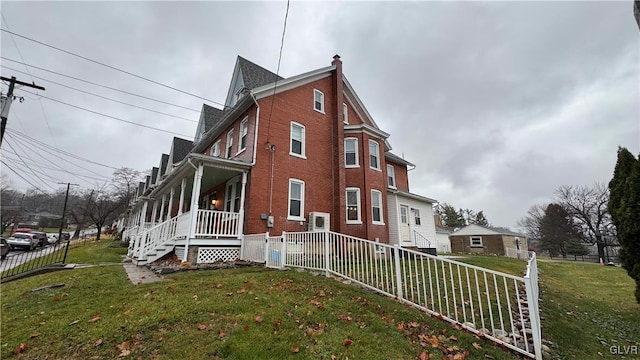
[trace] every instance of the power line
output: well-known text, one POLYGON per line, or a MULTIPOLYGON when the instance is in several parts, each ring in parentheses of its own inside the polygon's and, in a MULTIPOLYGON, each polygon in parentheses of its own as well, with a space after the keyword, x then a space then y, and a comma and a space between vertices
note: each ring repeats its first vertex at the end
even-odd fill
MULTIPOLYGON (((56 164, 52 164, 56 166, 48 166, 44 164, 34 161, 33 163, 29 162, 28 163, 39 166, 42 169, 50 170, 58 172, 63 172, 67 174, 86 178, 98 181, 105 181, 110 179, 105 177, 103 178, 94 177, 77 173, 64 169, 56 164)), ((10 157, 5 154, 4 159, 10 160, 17 161, 17 159, 10 157)), ((5 148, 4 152, 10 154, 16 155, 16 154, 6 149, 5 148)))
POLYGON ((43 95, 39 95, 32 92, 25 90, 21 89, 19 90, 34 95, 39 96, 43 98, 82 110, 98 115, 109 118, 119 121, 142 127, 163 132, 184 137, 189 137, 191 136, 179 133, 142 124, 126 120, 113 116, 102 113, 82 107, 68 103, 63 101, 51 98, 43 95))
MULTIPOLYGON (((175 118, 191 122, 197 123, 198 121, 162 112, 133 104, 128 103, 121 101, 90 92, 63 84, 44 78, 32 75, 32 77, 38 79, 58 85, 67 88, 80 92, 101 98, 107 100, 122 104, 141 109, 156 113, 175 118)), ((2 67, 12 71, 25 74, 24 72, 12 68, 4 65, 0 65, 2 67)))
MULTIPOLYGON (((34 171, 30 166, 26 164, 20 155, 18 155, 19 158, 23 163, 27 169, 29 169, 38 180, 45 185, 50 187, 51 189, 55 189, 52 187, 39 176, 34 171)), ((15 152, 17 153, 14 147, 7 141, 7 145, 15 152)))
POLYGON ((1 59, 20 64, 33 68, 54 74, 64 77, 70 78, 79 81, 100 87, 137 97, 156 102, 200 113, 200 110, 193 109, 179 105, 152 98, 123 90, 105 85, 93 82, 87 80, 72 76, 68 75, 44 68, 18 61, 1 56, 0 55, 0 59, 1 59))
MULTIPOLYGON (((48 130, 54 145, 57 146, 55 139, 51 130, 50 125, 43 106, 41 100, 39 100, 40 107, 48 130)), ((10 36, 22 61, 25 62, 24 58, 17 44, 13 35, 11 34, 10 36)), ((4 21, 7 28, 8 29, 10 28, 9 25, 4 16, 1 12, 0 15, 4 21)), ((33 77, 29 72, 28 68, 25 64, 25 69, 27 70, 27 74, 31 77, 32 82, 35 83, 34 79, 33 81, 33 77)))
POLYGON ((100 65, 126 74, 135 77, 155 84, 166 88, 179 92, 213 103, 226 107, 228 107, 223 104, 203 97, 186 91, 181 90, 172 86, 164 84, 154 80, 138 75, 134 74, 130 72, 86 57, 54 46, 10 31, 6 29, 0 29, 1 31, 9 33, 22 38, 39 44, 59 51, 100 65))
POLYGON ((267 143, 269 143, 270 127, 270 123, 274 105, 276 89, 277 85, 280 67, 282 53, 284 42, 286 30, 286 26, 288 17, 289 7, 290 5, 289 0, 287 0, 287 4, 284 22, 283 31, 281 39, 281 44, 280 48, 277 68, 274 86, 273 90, 272 101, 269 115, 268 119, 267 132, 267 143))
POLYGON ((32 183, 17 172, 14 170, 7 164, 2 160, 0 158, 0 162, 3 164, 10 170, 34 188, 38 190, 43 193, 47 193, 41 189, 37 186, 32 183))

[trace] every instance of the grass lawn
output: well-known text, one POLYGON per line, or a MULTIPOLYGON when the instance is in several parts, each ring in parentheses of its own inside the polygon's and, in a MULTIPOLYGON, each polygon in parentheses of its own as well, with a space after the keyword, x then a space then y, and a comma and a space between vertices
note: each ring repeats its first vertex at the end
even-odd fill
POLYGON ((154 359, 289 359, 415 359, 424 352, 422 358, 441 358, 445 355, 479 359, 517 359, 515 355, 393 300, 328 278, 292 271, 267 270, 257 267, 224 270, 183 272, 169 275, 164 282, 140 285, 129 283, 122 265, 108 263, 120 260, 126 249, 111 246, 111 241, 102 241, 69 250, 68 262, 102 264, 98 266, 39 275, 2 285, 1 326, 1 358, 96 359, 131 358, 154 359), (31 289, 64 282, 63 287, 35 291, 31 289))
MULTIPOLYGON (((541 278, 541 302, 543 338, 556 343, 553 349, 561 358, 574 359, 589 359, 602 358, 621 359, 620 355, 612 352, 625 352, 625 346, 636 346, 635 353, 628 353, 626 359, 640 359, 640 304, 636 303, 633 295, 635 284, 623 268, 602 266, 590 263, 574 262, 546 262, 538 261, 541 278)), ((478 256, 464 259, 462 261, 522 276, 523 262, 499 257, 478 256)))

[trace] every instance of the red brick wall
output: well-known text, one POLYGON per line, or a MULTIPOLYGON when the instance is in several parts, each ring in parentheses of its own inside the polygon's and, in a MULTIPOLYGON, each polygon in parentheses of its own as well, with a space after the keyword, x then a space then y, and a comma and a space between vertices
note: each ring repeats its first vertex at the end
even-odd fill
MULTIPOLYGON (((387 162, 388 165, 393 165, 394 169, 396 185, 396 188, 401 191, 409 192, 408 175, 407 170, 407 166, 398 164, 391 162, 387 162)), ((385 169, 386 172, 386 166, 385 169)))

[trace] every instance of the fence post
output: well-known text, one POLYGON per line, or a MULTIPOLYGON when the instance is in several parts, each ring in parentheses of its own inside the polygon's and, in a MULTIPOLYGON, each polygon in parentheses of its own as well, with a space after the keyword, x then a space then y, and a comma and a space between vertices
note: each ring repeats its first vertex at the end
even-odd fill
POLYGON ((269 238, 268 233, 267 231, 267 236, 265 237, 264 256, 265 262, 265 266, 268 267, 269 265, 269 238))
POLYGON ((531 326, 533 342, 536 360, 542 360, 541 338, 540 323, 540 317, 538 303, 538 298, 539 294, 538 290, 537 261, 534 253, 529 263, 527 274, 524 278, 525 290, 526 288, 527 301, 529 312, 529 318, 531 326))
POLYGON ((329 278, 330 262, 330 235, 329 231, 324 231, 325 252, 325 276, 329 278))
MULTIPOLYGON (((65 251, 64 254, 62 264, 66 264, 66 259, 69 246, 71 239, 69 239, 66 243, 65 251)), ((57 240, 60 241, 60 240, 61 239, 57 240)))
POLYGON ((281 241, 281 249, 280 258, 281 264, 280 262, 280 267, 282 270, 285 266, 287 250, 287 246, 286 233, 285 231, 282 232, 281 241))
POLYGON ((400 299, 404 298, 403 297, 402 284, 402 280, 400 262, 400 249, 398 244, 394 245, 394 253, 396 281, 396 285, 397 297, 400 299))
POLYGON ((244 234, 238 234, 242 237, 241 238, 240 257, 239 255, 240 260, 243 260, 244 258, 245 239, 245 238, 244 234))

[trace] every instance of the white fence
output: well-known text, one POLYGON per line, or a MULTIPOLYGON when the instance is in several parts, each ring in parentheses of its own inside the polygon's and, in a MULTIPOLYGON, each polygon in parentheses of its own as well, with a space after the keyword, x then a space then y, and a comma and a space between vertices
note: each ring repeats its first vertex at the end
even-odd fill
POLYGON ((519 250, 511 248, 505 248, 505 256, 507 257, 519 259, 524 260, 529 260, 529 255, 528 251, 519 250))
MULTIPOLYGON (((263 234, 264 261, 268 267, 281 268, 288 266, 318 270, 348 279, 361 285, 415 306, 433 315, 453 323, 529 357, 542 359, 536 258, 534 253, 527 267, 527 275, 520 277, 414 251, 331 232, 302 232, 298 233, 285 233, 280 237, 273 238, 263 234)), ((243 243, 243 254, 256 253, 252 249, 258 242, 252 239, 243 243)))

